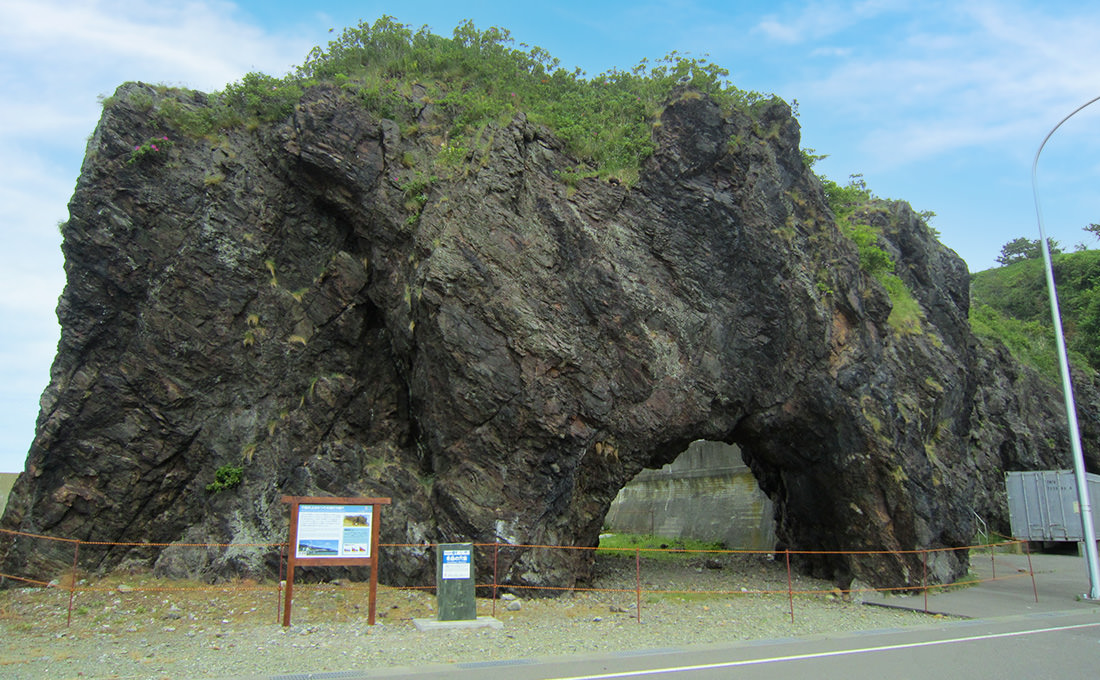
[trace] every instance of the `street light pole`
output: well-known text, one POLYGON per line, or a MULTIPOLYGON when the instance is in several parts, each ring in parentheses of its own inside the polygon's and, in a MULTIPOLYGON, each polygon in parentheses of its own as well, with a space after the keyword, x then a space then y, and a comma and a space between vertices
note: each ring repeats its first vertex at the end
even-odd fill
POLYGON ((1100 568, 1088 486, 1067 353, 1048 243, 1043 224, 1036 179, 1039 156, 1046 143, 1060 126, 1077 113, 1100 99, 1096 97, 1082 105, 1065 117, 1047 134, 1036 153, 1032 167, 1032 184, 1049 296, 1060 366, 1070 437, 1078 499, 1082 523, 1085 555, 1089 574, 1090 590, 1086 597, 1092 600, 1100 600, 1100 568))

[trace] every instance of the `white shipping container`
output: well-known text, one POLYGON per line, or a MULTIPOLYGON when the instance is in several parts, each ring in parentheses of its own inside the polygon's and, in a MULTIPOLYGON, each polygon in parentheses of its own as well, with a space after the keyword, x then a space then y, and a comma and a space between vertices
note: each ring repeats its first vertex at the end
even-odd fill
MULTIPOLYGON (((1010 516, 1011 530, 1015 538, 1030 541, 1079 542, 1084 540, 1080 506, 1074 472, 1067 470, 1006 472, 1006 487, 1010 516)), ((1086 474, 1086 480, 1094 525, 1100 525, 1100 475, 1086 474)))

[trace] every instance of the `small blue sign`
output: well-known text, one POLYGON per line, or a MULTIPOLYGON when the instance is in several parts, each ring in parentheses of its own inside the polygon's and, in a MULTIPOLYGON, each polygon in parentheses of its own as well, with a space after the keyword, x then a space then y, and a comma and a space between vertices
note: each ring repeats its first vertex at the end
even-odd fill
POLYGON ((443 549, 442 579, 467 579, 471 578, 472 551, 459 549, 443 549))

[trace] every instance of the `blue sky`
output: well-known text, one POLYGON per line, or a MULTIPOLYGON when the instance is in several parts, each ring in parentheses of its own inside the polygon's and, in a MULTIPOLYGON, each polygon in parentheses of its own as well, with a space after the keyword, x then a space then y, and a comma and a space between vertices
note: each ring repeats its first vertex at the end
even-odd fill
MULTIPOLYGON (((817 2, 648 0, 600 2, 311 2, 193 0, 171 3, 148 0, 0 0, 0 330, 0 471, 22 471, 59 334, 54 309, 65 280, 57 224, 64 220, 87 140, 100 115, 97 99, 132 79, 215 91, 253 70, 281 76, 345 27, 390 14, 415 28, 425 25, 446 37, 461 20, 509 29, 516 41, 544 47, 569 68, 579 66, 592 76, 608 68, 628 68, 677 50, 708 58, 728 69, 734 85, 797 100, 804 145, 828 156, 815 169, 840 182, 860 172, 876 195, 909 200, 916 209, 937 212, 933 225, 974 272, 991 267, 1003 244, 1017 237, 1038 238, 1030 178, 1032 159, 1045 134, 1067 114, 1100 93, 1100 6, 1080 2, 842 0, 817 2)), ((1039 187, 1047 233, 1069 249, 1078 243, 1100 246, 1082 227, 1100 218, 1100 102, 1067 122, 1046 146, 1039 167, 1039 187)))

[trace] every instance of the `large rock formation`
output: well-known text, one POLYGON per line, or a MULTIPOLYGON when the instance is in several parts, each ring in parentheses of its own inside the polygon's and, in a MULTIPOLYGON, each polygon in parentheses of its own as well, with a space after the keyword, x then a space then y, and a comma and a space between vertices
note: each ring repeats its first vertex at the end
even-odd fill
MULTIPOLYGON (((233 542, 241 547, 200 553, 141 546, 89 547, 80 556, 88 569, 139 561, 167 573, 274 574, 277 552, 245 545, 285 539, 285 495, 392 496, 382 520, 384 542, 468 541, 593 546, 614 494, 643 467, 659 467, 699 438, 736 443, 776 507, 780 541, 789 548, 894 550, 968 545, 975 513, 1003 520, 1002 469, 1062 465, 1057 393, 996 351, 979 346, 969 330, 967 269, 904 203, 885 203, 861 217, 875 222, 919 308, 899 323, 883 285, 861 271, 855 245, 838 231, 818 182, 799 156, 799 125, 779 100, 756 116, 725 114, 708 98, 686 90, 667 106, 654 132, 657 149, 634 186, 574 177, 577 164, 548 131, 520 117, 489 130, 464 158, 437 158, 441 139, 375 117, 331 87, 309 89, 291 119, 207 141, 154 126, 148 100, 202 111, 205 99, 131 84, 119 89, 92 138, 63 233, 68 283, 58 307, 63 333, 28 460, 3 517, 3 528, 93 541, 170 543, 233 542), (225 465, 244 467, 241 485, 222 492, 206 489, 225 465), (172 144, 132 161, 134 146, 165 135, 172 144)), ((809 565, 839 579, 894 585, 921 581, 919 554, 821 556, 809 565)), ((501 571, 511 584, 563 586, 585 576, 590 552, 510 551, 501 571)), ((0 536, 3 572, 41 576, 71 561, 71 549, 6 534, 0 536)), ((430 571, 430 552, 403 550, 381 565, 386 581, 424 583, 430 571)), ((943 552, 929 564, 934 579, 949 580, 966 570, 966 552, 943 552)), ((437 113, 423 105, 424 131, 437 113)))

